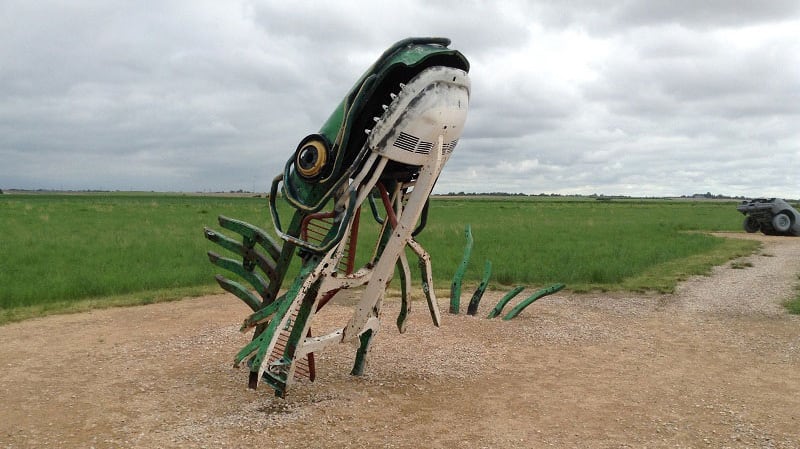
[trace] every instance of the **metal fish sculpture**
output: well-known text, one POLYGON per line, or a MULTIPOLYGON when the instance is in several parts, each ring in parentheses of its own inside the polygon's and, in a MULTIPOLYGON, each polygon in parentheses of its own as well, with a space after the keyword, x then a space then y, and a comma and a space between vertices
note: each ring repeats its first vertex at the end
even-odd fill
POLYGON ((239 281, 216 275, 221 287, 244 301, 252 310, 241 330, 255 329, 252 341, 235 355, 235 367, 244 363, 250 368, 249 387, 254 389, 263 380, 282 398, 295 378, 315 378, 314 354, 333 344, 354 343, 357 348, 352 375, 362 375, 371 340, 381 327, 381 308, 386 288, 398 266, 403 296, 397 326, 403 333, 409 309, 410 270, 405 250, 408 246, 419 259, 423 288, 434 324, 440 326, 440 313, 432 285, 430 256, 414 238, 426 225, 430 192, 461 136, 467 113, 470 92, 469 63, 460 52, 448 48, 449 38, 408 38, 393 45, 363 74, 317 133, 303 138, 279 175, 272 182, 268 205, 278 240, 251 224, 220 216, 220 226, 239 235, 237 240, 207 228, 204 236, 237 256, 231 259, 209 251, 210 262, 239 276, 239 281), (342 327, 321 335, 313 335, 314 316, 340 291, 358 287, 360 297, 348 322, 342 327), (372 258, 358 269, 355 260, 362 209, 366 202, 380 229, 372 258), (300 271, 287 287, 282 287, 292 258, 300 258, 300 271), (278 213, 277 201, 287 201, 293 211, 288 221, 278 213))

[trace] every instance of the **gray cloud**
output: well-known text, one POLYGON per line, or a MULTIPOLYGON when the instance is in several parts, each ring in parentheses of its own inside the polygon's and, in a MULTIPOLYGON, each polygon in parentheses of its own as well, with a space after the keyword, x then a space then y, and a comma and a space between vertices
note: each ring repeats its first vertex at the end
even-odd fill
POLYGON ((309 5, 269 1, 214 2, 188 1, 165 2, 5 2, 0 18, 0 188, 195 190, 265 189, 303 136, 317 130, 362 71, 393 41, 412 35, 445 35, 470 58, 473 92, 466 132, 438 184, 437 191, 489 191, 675 195, 699 192, 798 197, 800 152, 800 45, 795 37, 800 18, 797 2, 574 1, 570 2, 477 1, 407 2, 403 4, 340 2, 309 5))
POLYGON ((594 33, 605 34, 614 34, 623 33, 632 28, 677 24, 694 29, 707 30, 722 27, 740 27, 766 23, 780 22, 797 15, 800 10, 800 4, 791 0, 767 0, 756 2, 741 0, 709 0, 700 2, 692 0, 572 0, 568 2, 553 0, 546 0, 529 6, 529 12, 537 16, 545 26, 557 28, 572 26, 584 28, 594 33))

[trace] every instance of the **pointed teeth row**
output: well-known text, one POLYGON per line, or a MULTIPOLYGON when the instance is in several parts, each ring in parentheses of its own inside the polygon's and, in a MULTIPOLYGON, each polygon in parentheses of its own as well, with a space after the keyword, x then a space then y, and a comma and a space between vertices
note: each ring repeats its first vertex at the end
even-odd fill
MULTIPOLYGON (((390 97, 392 101, 396 100, 398 96, 398 95, 394 93, 389 93, 390 97)), ((388 111, 389 107, 388 105, 382 104, 381 106, 384 111, 384 112, 388 111)), ((382 119, 379 117, 373 117, 373 121, 376 123, 380 121, 382 119)), ((406 87, 404 83, 399 83, 399 86, 401 90, 406 87)), ((364 131, 368 136, 371 132, 372 131, 370 129, 365 129, 364 131)))

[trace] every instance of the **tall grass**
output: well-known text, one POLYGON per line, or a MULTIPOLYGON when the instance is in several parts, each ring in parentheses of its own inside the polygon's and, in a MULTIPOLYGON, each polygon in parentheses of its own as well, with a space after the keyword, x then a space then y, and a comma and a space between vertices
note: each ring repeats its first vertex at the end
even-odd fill
MULTIPOLYGON (((428 229, 418 238, 431 253, 439 269, 438 276, 450 277, 459 263, 464 242, 464 223, 471 223, 475 244, 466 279, 479 279, 484 258, 493 262, 493 281, 500 284, 529 283, 539 285, 561 281, 576 290, 625 288, 669 291, 675 284, 645 276, 648 272, 697 254, 712 254, 721 250, 724 254, 718 264, 735 255, 750 253, 754 247, 754 242, 732 241, 693 231, 739 230, 740 222, 732 203, 673 201, 559 201, 524 198, 520 199, 440 199, 433 204, 428 229)), ((707 265, 695 267, 682 275, 700 273, 708 269, 707 265)), ((671 275, 679 275, 685 267, 677 266, 670 270, 671 275)))
MULTIPOLYGON (((695 271, 703 272, 710 265, 753 250, 753 242, 727 240, 692 231, 739 230, 740 218, 731 203, 676 201, 557 201, 532 198, 504 199, 465 199, 435 198, 432 202, 428 226, 418 239, 432 255, 436 286, 446 289, 462 256, 465 224, 471 224, 475 242, 473 257, 465 279, 479 281, 484 259, 493 261, 492 284, 543 284, 562 282, 575 290, 625 288, 667 291, 695 259, 695 271)), ((217 214, 238 218, 272 230, 265 198, 150 194, 96 195, 0 195, 0 309, 54 305, 94 297, 126 295, 137 292, 212 286, 215 269, 207 260, 204 253, 215 246, 202 237, 203 225, 215 227, 217 214)), ((359 259, 364 260, 371 251, 379 226, 366 224, 372 220, 364 214, 359 259)))
POLYGON ((0 261, 0 307, 9 308, 90 297, 125 294, 138 291, 212 284, 214 271, 203 255, 210 245, 202 236, 203 225, 215 225, 217 214, 226 214, 266 225, 266 199, 152 195, 4 195, 0 197, 0 247, 2 254, 0 261))

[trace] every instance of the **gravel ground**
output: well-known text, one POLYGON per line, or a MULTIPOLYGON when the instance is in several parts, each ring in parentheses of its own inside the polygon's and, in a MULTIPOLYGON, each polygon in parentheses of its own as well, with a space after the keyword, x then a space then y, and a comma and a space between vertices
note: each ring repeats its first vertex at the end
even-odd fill
MULTIPOLYGON (((248 309, 226 294, 169 303, 42 318, 0 327, 0 448, 35 447, 381 447, 394 448, 665 447, 800 448, 800 317, 788 315, 779 304, 792 295, 800 272, 800 239, 731 234, 735 238, 757 238, 765 243, 758 253, 714 269, 712 276, 689 279, 674 295, 574 294, 562 292, 537 302, 511 322, 483 318, 505 291, 486 293, 478 317, 443 314, 443 328, 433 328, 419 291, 407 333, 400 335, 392 325, 399 308, 396 300, 386 301, 383 328, 376 338, 364 377, 349 376, 355 348, 343 344, 318 355, 317 382, 292 385, 286 400, 275 398, 269 389, 247 390, 247 372, 231 368, 233 355, 250 338, 237 330, 248 309)), ((351 310, 343 304, 330 304, 315 324, 322 330, 344 324, 351 310)), ((440 298, 441 309, 447 311, 447 298, 440 298)))

